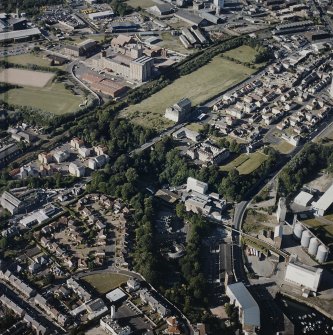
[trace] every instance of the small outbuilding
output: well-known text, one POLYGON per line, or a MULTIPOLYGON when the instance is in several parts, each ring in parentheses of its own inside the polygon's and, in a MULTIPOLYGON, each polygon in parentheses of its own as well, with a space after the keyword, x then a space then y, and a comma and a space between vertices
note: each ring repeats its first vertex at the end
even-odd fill
POLYGON ((305 207, 309 206, 313 198, 313 195, 307 192, 303 191, 302 191, 295 197, 294 202, 296 204, 305 207))

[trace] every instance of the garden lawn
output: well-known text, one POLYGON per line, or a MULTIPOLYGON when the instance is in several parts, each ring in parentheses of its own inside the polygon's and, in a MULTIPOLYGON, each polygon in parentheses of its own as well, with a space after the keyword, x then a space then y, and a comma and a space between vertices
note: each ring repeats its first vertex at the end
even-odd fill
POLYGON ((104 273, 100 274, 95 274, 86 276, 82 278, 82 279, 88 283, 97 290, 100 294, 104 294, 118 287, 127 281, 129 277, 123 275, 112 273, 104 273))

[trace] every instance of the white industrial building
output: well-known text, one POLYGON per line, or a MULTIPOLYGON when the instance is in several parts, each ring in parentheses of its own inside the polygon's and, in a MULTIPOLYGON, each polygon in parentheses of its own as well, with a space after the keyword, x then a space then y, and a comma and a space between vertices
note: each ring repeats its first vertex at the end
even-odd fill
POLYGON ((88 14, 89 19, 94 21, 95 20, 99 20, 109 18, 113 16, 114 16, 114 12, 111 10, 106 10, 108 11, 104 11, 88 14))
POLYGON ((320 216, 324 216, 326 212, 333 203, 333 184, 332 184, 329 189, 325 192, 317 202, 313 202, 312 205, 315 212, 315 215, 320 216))
POLYGON ((274 234, 274 243, 276 247, 280 248, 282 243, 283 233, 283 223, 282 225, 281 223, 276 226, 275 225, 274 234))
POLYGON ((278 223, 279 222, 284 222, 286 217, 287 210, 286 203, 286 199, 284 198, 280 198, 278 202, 278 206, 276 214, 278 223))
POLYGON ((260 310, 258 305, 248 290, 242 282, 238 282, 227 286, 226 293, 230 300, 230 302, 239 308, 239 314, 240 320, 242 324, 243 330, 245 334, 255 333, 260 327, 260 310))
POLYGON ((286 281, 306 289, 316 292, 318 291, 318 289, 322 275, 323 269, 313 267, 304 265, 305 264, 298 263, 292 258, 286 268, 285 278, 285 282, 286 281))
POLYGON ((313 198, 313 195, 307 192, 303 191, 302 191, 295 197, 294 202, 296 204, 305 207, 309 206, 309 205, 313 198))
POLYGON ((179 123, 177 122, 182 122, 188 119, 190 115, 192 106, 190 100, 186 98, 182 98, 182 99, 172 106, 166 108, 165 117, 166 118, 170 120, 179 123))
POLYGON ((186 191, 188 192, 192 191, 197 192, 201 194, 205 194, 208 190, 208 184, 200 181, 194 178, 190 177, 187 180, 187 184, 186 191))
POLYGON ((118 288, 116 289, 115 289, 106 294, 106 298, 112 303, 118 302, 118 301, 122 300, 128 296, 120 289, 118 288))

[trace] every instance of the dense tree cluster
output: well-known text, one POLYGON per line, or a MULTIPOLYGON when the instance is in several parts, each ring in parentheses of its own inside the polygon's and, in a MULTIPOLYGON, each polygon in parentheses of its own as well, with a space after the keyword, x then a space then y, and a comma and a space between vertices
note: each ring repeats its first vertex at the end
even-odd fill
POLYGON ((132 9, 128 6, 126 2, 122 0, 107 0, 107 3, 109 3, 113 9, 115 13, 116 14, 120 16, 124 16, 131 13, 132 9))
POLYGON ((280 190, 287 195, 290 195, 298 191, 303 185, 305 183, 312 179, 317 172, 323 169, 327 169, 328 172, 333 172, 333 146, 325 146, 320 144, 310 143, 305 146, 303 151, 299 155, 295 156, 282 172, 279 177, 279 182, 280 190))
POLYGON ((28 15, 30 16, 38 14, 43 6, 50 5, 60 5, 65 3, 65 1, 63 0, 14 0, 16 1, 10 0, 3 0, 3 4, 2 5, 5 11, 9 13, 17 12, 16 11, 16 9, 18 9, 22 12, 24 12, 28 15))

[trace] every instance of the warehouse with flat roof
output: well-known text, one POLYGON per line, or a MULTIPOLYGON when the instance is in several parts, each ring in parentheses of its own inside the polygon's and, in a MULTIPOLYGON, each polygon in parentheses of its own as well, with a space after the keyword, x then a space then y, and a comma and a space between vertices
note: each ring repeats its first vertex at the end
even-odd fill
POLYGON ((313 198, 313 195, 307 192, 303 191, 302 191, 295 197, 294 202, 296 204, 305 207, 309 206, 310 203, 313 198))
POLYGON ((317 202, 312 203, 313 208, 316 216, 324 216, 328 209, 332 206, 333 202, 333 183, 329 188, 321 197, 317 202))
POLYGON ((313 267, 304 265, 304 264, 294 262, 296 261, 291 260, 287 266, 285 276, 285 281, 304 288, 308 289, 312 291, 317 292, 319 287, 322 275, 323 269, 313 267))
POLYGON ((260 311, 259 307, 257 303, 248 290, 242 282, 231 284, 227 286, 226 293, 230 300, 230 303, 235 304, 235 306, 239 308, 239 316, 243 327, 243 331, 247 332, 251 332, 255 333, 260 327, 260 311))
POLYGON ((13 42, 27 40, 34 38, 39 38, 41 34, 40 30, 37 28, 30 28, 32 29, 27 29, 15 31, 12 31, 0 33, 0 43, 11 42, 13 42))

